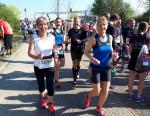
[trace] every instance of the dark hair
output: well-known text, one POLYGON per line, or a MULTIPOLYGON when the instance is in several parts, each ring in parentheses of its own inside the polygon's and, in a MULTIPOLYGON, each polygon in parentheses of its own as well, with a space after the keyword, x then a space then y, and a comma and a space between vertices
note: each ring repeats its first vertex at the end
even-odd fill
POLYGON ((114 14, 110 16, 110 21, 119 20, 120 18, 118 14, 114 14))
POLYGON ((104 13, 104 15, 107 19, 108 21, 110 18, 110 14, 108 13, 104 13))
POLYGON ((148 23, 144 21, 143 21, 139 23, 138 31, 138 35, 139 34, 147 29, 145 28, 148 28, 148 23))
POLYGON ((150 37, 149 36, 145 34, 146 39, 145 37, 144 42, 146 44, 150 43, 150 37))
POLYGON ((55 21, 59 19, 63 22, 61 18, 59 17, 58 16, 55 20, 55 21))
POLYGON ((128 23, 131 22, 133 22, 134 21, 135 23, 135 19, 130 19, 129 18, 128 23))

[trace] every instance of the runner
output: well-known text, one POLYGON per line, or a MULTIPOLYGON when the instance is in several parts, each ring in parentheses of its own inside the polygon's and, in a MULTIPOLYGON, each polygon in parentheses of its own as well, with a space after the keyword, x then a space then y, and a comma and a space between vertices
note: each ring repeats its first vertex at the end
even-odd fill
POLYGON ((55 37, 56 46, 58 51, 58 56, 57 65, 56 66, 58 67, 55 67, 55 77, 56 87, 59 88, 61 87, 61 82, 59 80, 59 71, 61 67, 64 67, 65 63, 64 50, 63 46, 63 42, 65 39, 65 35, 64 31, 62 27, 62 19, 60 18, 56 18, 55 23, 55 28, 53 28, 53 34, 55 37))
POLYGON ((44 17, 40 17, 36 20, 37 30, 38 28, 38 33, 33 34, 32 37, 31 39, 30 37, 30 42, 28 51, 28 55, 32 58, 34 59, 34 72, 37 79, 39 90, 41 97, 41 108, 46 108, 47 103, 48 104, 49 112, 54 113, 52 112, 56 112, 55 111, 53 103, 54 88, 53 89, 54 73, 54 60, 56 63, 57 57, 57 56, 58 55, 54 54, 55 57, 53 59, 53 52, 56 52, 54 51, 55 41, 55 37, 51 34, 49 34, 47 33, 48 25, 47 26, 48 22, 47 19, 44 17), (46 76, 46 83, 47 91, 47 95, 46 97, 45 88, 44 76, 46 76))
POLYGON ((98 96, 98 101, 96 110, 99 114, 100 116, 104 116, 104 112, 102 109, 103 106, 107 98, 110 84, 111 76, 111 72, 110 65, 112 50, 112 36, 106 34, 106 30, 108 25, 108 21, 106 17, 102 16, 103 17, 99 17, 97 24, 97 30, 98 34, 96 34, 94 38, 90 39, 87 44, 85 51, 85 54, 91 61, 90 65, 91 69, 92 73, 91 71, 92 90, 87 94, 85 98, 84 103, 85 108, 87 108, 89 107, 91 98, 95 96, 98 96), (90 53, 91 49, 93 49, 93 58, 90 53))
POLYGON ((74 21, 73 28, 69 30, 68 35, 68 40, 70 44, 71 42, 71 56, 73 64, 72 69, 73 77, 74 81, 73 79, 73 84, 76 85, 77 83, 76 84, 76 79, 79 78, 79 74, 81 59, 84 52, 85 45, 83 41, 84 41, 85 38, 86 40, 86 32, 84 31, 80 28, 81 20, 79 17, 74 17, 74 21))

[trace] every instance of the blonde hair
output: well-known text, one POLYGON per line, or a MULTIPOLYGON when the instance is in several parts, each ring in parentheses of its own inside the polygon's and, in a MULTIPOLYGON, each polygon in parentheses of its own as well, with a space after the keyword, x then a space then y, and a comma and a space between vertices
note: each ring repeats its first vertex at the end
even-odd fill
POLYGON ((36 25, 38 26, 40 22, 45 21, 46 21, 48 25, 48 21, 46 17, 40 16, 42 17, 38 17, 36 21, 36 25))
POLYGON ((106 17, 104 16, 102 16, 98 18, 97 25, 98 26, 100 22, 107 22, 108 25, 108 21, 106 17))
POLYGON ((80 22, 81 18, 79 16, 75 16, 74 18, 74 22, 75 20, 79 20, 80 22))

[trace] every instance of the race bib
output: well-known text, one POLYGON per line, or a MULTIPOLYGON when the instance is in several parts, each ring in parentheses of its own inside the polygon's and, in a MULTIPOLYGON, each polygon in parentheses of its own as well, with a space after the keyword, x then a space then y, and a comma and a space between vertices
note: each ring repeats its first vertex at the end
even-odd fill
POLYGON ((143 66, 148 66, 149 64, 149 62, 148 61, 144 61, 143 64, 143 66))
POLYGON ((40 69, 49 68, 51 67, 52 63, 52 59, 41 59, 43 60, 39 60, 39 62, 38 66, 40 69))
POLYGON ((126 37, 126 44, 129 44, 130 38, 126 37))
POLYGON ((59 54, 60 55, 64 55, 64 50, 65 49, 61 48, 60 47, 58 55, 59 54))

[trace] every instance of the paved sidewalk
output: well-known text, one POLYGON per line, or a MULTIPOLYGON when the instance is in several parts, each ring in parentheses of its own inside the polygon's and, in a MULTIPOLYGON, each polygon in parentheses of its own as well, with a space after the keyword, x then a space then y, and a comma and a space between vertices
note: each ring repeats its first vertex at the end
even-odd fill
MULTIPOLYGON (((1 67, 0 74, 0 116, 48 116, 48 110, 41 110, 40 108, 38 92, 37 85, 35 77, 33 73, 33 64, 32 59, 28 57, 27 52, 28 44, 24 43, 20 49, 13 55, 9 58, 5 60, 1 61, 0 66, 1 67)), ((91 106, 87 109, 83 109, 83 105, 82 105, 84 97, 86 92, 91 90, 90 83, 87 71, 88 63, 89 65, 89 60, 85 56, 83 57, 82 68, 80 72, 81 76, 78 80, 78 84, 74 87, 72 84, 71 61, 70 54, 69 51, 66 55, 66 63, 65 67, 61 69, 60 75, 62 83, 62 89, 56 89, 54 99, 54 103, 56 107, 56 116, 93 116, 97 115, 95 112, 96 100, 97 102, 97 97, 92 99, 91 106)), ((150 112, 150 97, 148 96, 145 103, 137 104, 133 101, 129 102, 126 98, 127 98, 127 91, 126 93, 127 85, 127 79, 128 71, 122 74, 118 74, 118 76, 113 78, 112 84, 114 85, 114 89, 110 90, 108 98, 106 103, 104 109, 106 116, 139 116, 137 115, 144 116, 148 116, 150 112)), ((144 94, 150 94, 148 90, 150 87, 150 81, 147 80, 145 85, 146 91, 144 91, 144 94)))

